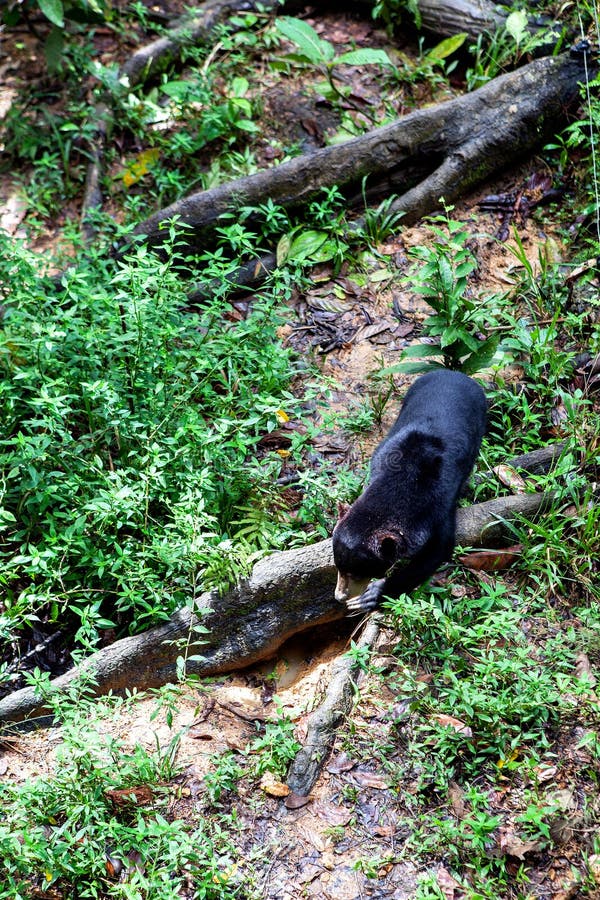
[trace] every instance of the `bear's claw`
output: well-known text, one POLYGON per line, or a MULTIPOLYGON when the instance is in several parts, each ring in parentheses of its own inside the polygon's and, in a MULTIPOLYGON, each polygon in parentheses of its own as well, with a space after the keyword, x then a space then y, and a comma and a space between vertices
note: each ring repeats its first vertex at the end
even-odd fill
POLYGON ((362 594, 348 599, 346 602, 347 609, 351 613, 371 612, 377 607, 381 599, 383 587, 385 583, 385 579, 379 579, 372 582, 362 594))

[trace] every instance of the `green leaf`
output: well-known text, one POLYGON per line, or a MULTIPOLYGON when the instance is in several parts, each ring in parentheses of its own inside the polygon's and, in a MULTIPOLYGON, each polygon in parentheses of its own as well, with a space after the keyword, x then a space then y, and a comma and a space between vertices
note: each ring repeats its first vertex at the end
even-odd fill
POLYGON ((64 10, 62 0, 38 0, 38 5, 42 13, 55 25, 60 28, 64 28, 64 10))
POLYGON ((435 344, 427 344, 419 343, 407 347, 403 352, 403 358, 407 357, 410 358, 417 357, 440 356, 444 355, 439 345, 435 344))
POLYGON ((450 294, 452 291, 454 279, 452 267, 450 263, 446 257, 441 257, 439 261, 439 275, 441 288, 445 294, 450 294))
POLYGON ((509 15, 505 24, 505 28, 508 34, 510 34, 518 45, 527 34, 527 25, 528 21, 527 12, 524 10, 516 10, 509 15))
POLYGON ((231 83, 230 92, 232 97, 239 98, 245 97, 249 89, 249 83, 246 78, 239 76, 233 79, 231 83))
POLYGON ((315 259, 316 255, 328 239, 328 236, 326 232, 314 230, 305 230, 292 240, 288 253, 288 258, 298 262, 304 262, 310 259, 315 259))
POLYGON ((291 246, 291 237, 288 235, 284 235, 277 244, 276 253, 276 261, 279 268, 286 260, 288 258, 291 246))
POLYGON ((46 40, 44 47, 44 52, 49 72, 55 72, 58 68, 62 57, 64 46, 64 33, 61 28, 54 26, 51 30, 46 40))
POLYGON ((298 46, 306 58, 315 65, 327 63, 333 59, 335 52, 333 46, 328 42, 321 39, 313 28, 307 23, 301 20, 289 17, 281 17, 275 20, 275 26, 283 36, 298 46))
POLYGON ((184 98, 190 93, 191 85, 189 81, 179 80, 173 80, 161 85, 160 91, 177 100, 181 100, 184 98))
POLYGON ((426 58, 430 60, 440 60, 445 59, 451 55, 462 46, 468 35, 465 33, 459 33, 443 40, 439 43, 426 54, 426 58))
POLYGON ((422 374, 426 372, 436 370, 444 367, 441 363, 437 363, 424 360, 420 362, 401 362, 384 370, 381 374, 392 374, 396 372, 402 372, 406 374, 422 374))
POLYGON ((393 66, 392 62, 387 54, 384 50, 367 48, 362 48, 346 52, 335 58, 335 63, 359 66, 363 65, 376 64, 393 66))
POLYGON ((464 337, 464 333, 459 328, 451 326, 442 330, 441 334, 440 345, 441 348, 445 348, 464 337))
POLYGON ((250 133, 256 133, 260 131, 259 126, 254 122, 250 120, 246 119, 240 119, 235 122, 235 127, 250 133))
POLYGON ((471 375, 486 368, 491 362, 496 352, 499 342, 499 336, 493 336, 485 341, 477 352, 472 354, 462 363, 461 368, 465 374, 471 375))

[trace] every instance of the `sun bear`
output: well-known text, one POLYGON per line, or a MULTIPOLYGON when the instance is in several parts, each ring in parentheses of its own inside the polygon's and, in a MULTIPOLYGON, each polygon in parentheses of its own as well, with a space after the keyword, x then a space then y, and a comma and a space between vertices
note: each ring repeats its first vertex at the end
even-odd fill
POLYGON ((450 558, 454 547, 456 503, 475 463, 486 426, 487 403, 484 391, 475 381, 463 374, 448 370, 436 370, 418 378, 408 390, 396 422, 373 454, 369 482, 361 495, 351 506, 340 510, 340 517, 333 532, 333 553, 338 575, 335 597, 352 611, 362 612, 375 609, 385 597, 397 598, 400 594, 409 592, 428 578, 442 563, 450 558))

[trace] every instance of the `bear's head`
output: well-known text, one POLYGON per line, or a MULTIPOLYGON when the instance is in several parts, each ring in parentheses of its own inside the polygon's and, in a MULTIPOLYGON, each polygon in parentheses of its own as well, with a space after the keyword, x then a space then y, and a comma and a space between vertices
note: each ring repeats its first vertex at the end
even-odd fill
POLYGON ((359 501, 351 507, 340 505, 338 521, 332 535, 334 561, 338 570, 338 576, 335 594, 336 600, 344 602, 361 594, 373 578, 381 578, 394 566, 400 564, 407 555, 407 543, 401 531, 394 524, 385 524, 368 531, 357 529, 355 519, 360 521, 361 513, 359 501))

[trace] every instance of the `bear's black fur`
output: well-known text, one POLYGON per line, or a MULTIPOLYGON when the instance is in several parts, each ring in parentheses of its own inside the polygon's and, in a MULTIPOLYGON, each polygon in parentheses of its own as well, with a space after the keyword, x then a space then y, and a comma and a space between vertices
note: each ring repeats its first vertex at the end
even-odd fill
POLYGON ((455 536, 455 517, 457 500, 475 462, 486 425, 487 402, 482 388, 469 377, 454 371, 438 370, 419 377, 409 389, 396 422, 372 456, 370 479, 364 491, 354 504, 342 512, 333 533, 333 553, 338 572, 336 598, 355 611, 373 610, 385 596, 395 598, 422 583, 452 554, 455 536))

